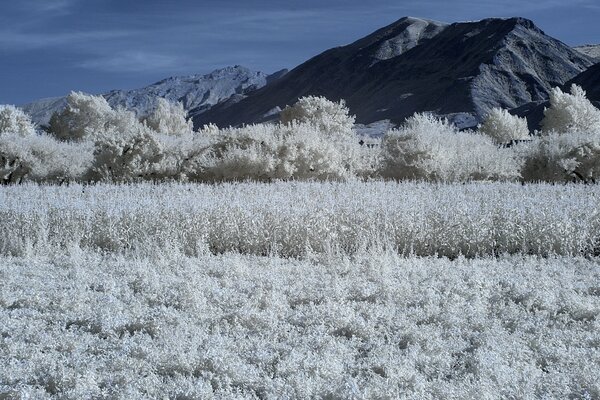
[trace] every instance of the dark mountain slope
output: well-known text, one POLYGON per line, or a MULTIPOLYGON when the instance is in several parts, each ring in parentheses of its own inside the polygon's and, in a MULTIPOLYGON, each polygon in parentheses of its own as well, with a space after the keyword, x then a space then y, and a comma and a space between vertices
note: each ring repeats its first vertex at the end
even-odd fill
POLYGON ((356 114, 357 122, 364 123, 387 119, 398 122, 418 111, 432 111, 442 115, 471 114, 473 124, 492 107, 514 108, 530 102, 544 100, 552 86, 560 86, 593 64, 590 58, 574 50, 561 42, 546 35, 530 21, 522 18, 500 19, 488 19, 476 22, 455 23, 451 25, 412 18, 404 18, 348 46, 331 49, 302 64, 277 81, 249 94, 247 98, 235 103, 217 105, 204 114, 194 116, 195 125, 213 122, 221 126, 260 122, 277 110, 295 102, 299 97, 307 95, 322 95, 332 100, 345 99, 352 113, 356 114))

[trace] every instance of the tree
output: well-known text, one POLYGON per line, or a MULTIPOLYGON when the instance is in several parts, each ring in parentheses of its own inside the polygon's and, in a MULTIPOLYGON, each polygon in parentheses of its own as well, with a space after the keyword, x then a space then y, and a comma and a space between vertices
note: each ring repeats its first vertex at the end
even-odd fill
POLYGON ((533 142, 526 153, 522 173, 523 178, 527 181, 572 182, 592 183, 600 181, 600 134, 595 134, 572 132, 564 134, 553 132, 546 136, 539 137, 533 142))
POLYGON ((330 135, 353 135, 352 131, 356 117, 349 115, 349 110, 345 105, 344 99, 336 103, 331 101, 324 97, 310 96, 300 98, 293 106, 287 106, 280 114, 280 119, 283 124, 289 124, 293 121, 300 123, 307 123, 315 125, 323 134, 330 135))
POLYGON ((71 92, 67 98, 67 107, 62 111, 53 115, 50 121, 50 132, 56 137, 62 140, 95 140, 108 134, 131 132, 139 132, 144 129, 143 125, 137 120, 134 113, 123 109, 112 109, 104 97, 85 94, 80 92, 71 92))
POLYGON ((551 132, 555 132, 562 134, 572 132, 586 132, 590 133, 595 132, 600 133, 600 110, 593 105, 586 97, 586 92, 579 86, 573 84, 571 87, 571 93, 564 93, 557 87, 550 92, 550 108, 545 109, 542 124, 542 131, 547 134, 551 132))
POLYGON ((193 125, 192 121, 187 119, 187 112, 184 108, 182 103, 172 103, 163 98, 157 98, 157 105, 153 112, 144 120, 149 127, 158 133, 166 135, 174 135, 179 136, 193 133, 193 125))
POLYGON ((15 133, 22 136, 34 135, 36 132, 36 128, 29 116, 20 109, 10 105, 0 105, 0 135, 7 133, 15 133))
POLYGON ((499 144, 508 143, 515 140, 523 140, 529 138, 529 132, 526 119, 512 115, 506 110, 499 108, 493 108, 486 117, 483 123, 479 127, 479 132, 488 136, 495 140, 499 144))
POLYGON ((459 131, 445 119, 441 120, 429 114, 417 114, 406 120, 402 127, 388 131, 382 142, 380 173, 381 177, 403 180, 421 180, 451 182, 474 180, 507 180, 516 179, 519 175, 519 167, 511 149, 500 149, 490 137, 469 131, 459 131))

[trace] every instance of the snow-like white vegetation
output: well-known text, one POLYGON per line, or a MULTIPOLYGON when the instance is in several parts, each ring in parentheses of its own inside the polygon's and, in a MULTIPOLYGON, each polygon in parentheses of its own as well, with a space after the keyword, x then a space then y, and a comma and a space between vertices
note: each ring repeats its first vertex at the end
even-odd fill
POLYGON ((23 136, 27 136, 35 134, 36 130, 35 124, 33 124, 29 116, 22 111, 22 110, 11 105, 0 105, 0 137, 8 133, 14 133, 23 136))
POLYGON ((349 110, 345 105, 344 99, 336 103, 323 97, 311 96, 307 96, 299 99, 295 105, 286 107, 280 114, 280 119, 283 124, 288 124, 294 121, 301 123, 307 123, 315 125, 318 130, 328 135, 352 135, 352 131, 356 117, 349 115, 349 110))
POLYGON ((51 118, 48 135, 38 134, 26 115, 10 105, 0 109, 0 170, 2 183, 39 182, 127 182, 150 181, 213 182, 217 181, 332 180, 372 179, 419 180, 439 182, 500 181, 596 182, 600 177, 600 112, 586 98, 582 88, 574 85, 570 95, 557 88, 551 92, 550 107, 545 112, 543 135, 530 136, 525 119, 510 115, 506 110, 493 109, 478 131, 462 131, 447 121, 429 114, 414 114, 398 128, 389 130, 382 139, 370 137, 366 145, 355 129, 354 119, 343 101, 333 102, 321 97, 307 96, 281 112, 281 122, 220 129, 213 125, 195 131, 182 105, 160 99, 152 112, 139 120, 132 111, 112 108, 104 97, 74 92, 67 97, 67 107, 51 118), (50 150, 41 151, 41 143, 45 143, 50 150), (24 141, 13 136, 28 137, 24 141))
POLYGON ((396 129, 362 147, 345 104, 308 96, 282 112, 282 123, 220 129, 212 124, 195 132, 181 104, 159 101, 154 111, 140 119, 131 111, 111 108, 104 98, 72 92, 66 109, 52 118, 49 133, 38 132, 27 116, 13 106, 0 107, 0 284, 0 399, 283 398, 372 399, 509 398, 600 398, 600 213, 600 156, 600 115, 576 86, 570 95, 554 90, 541 134, 519 144, 528 134, 525 121, 495 109, 478 131, 464 131, 428 114, 416 114, 396 129), (590 185, 526 183, 541 180, 551 182, 583 182, 590 185))
POLYGON ((600 188, 595 186, 534 184, 526 185, 503 183, 438 184, 424 183, 366 182, 353 181, 348 183, 291 182, 222 184, 218 185, 168 184, 38 186, 30 184, 0 188, 0 254, 11 255, 44 254, 53 249, 74 247, 120 253, 140 252, 144 254, 171 249, 190 255, 232 251, 257 255, 279 254, 283 256, 308 257, 313 254, 341 251, 350 254, 366 249, 386 248, 405 255, 482 256, 510 253, 546 255, 600 255, 600 219, 598 207, 600 188))
POLYGON ((335 255, 307 260, 299 260, 231 254, 187 258, 180 255, 125 258, 72 249, 68 254, 51 252, 42 257, 0 259, 0 398, 47 399, 134 399, 157 398, 190 399, 324 398, 335 399, 493 399, 497 398, 592 399, 600 397, 598 377, 600 366, 600 269, 597 261, 580 258, 540 258, 533 256, 514 256, 489 259, 402 258, 390 252, 361 253, 351 257, 335 255))
POLYGON ((493 108, 478 129, 480 133, 487 135, 494 139, 499 144, 505 144, 513 141, 524 140, 528 139, 530 134, 526 120, 527 119, 512 115, 506 110, 498 108, 493 108))
POLYGON ((562 92, 560 88, 554 88, 550 93, 550 108, 546 109, 544 113, 544 118, 542 122, 542 129, 544 133, 556 132, 560 134, 569 133, 595 133, 600 134, 600 110, 593 105, 586 97, 586 93, 580 86, 573 84, 571 88, 571 94, 562 92))
POLYGON ((441 120, 429 114, 416 114, 408 119, 402 127, 389 131, 384 137, 382 142, 380 175, 385 178, 454 182, 474 180, 516 180, 520 173, 516 155, 513 150, 499 147, 492 138, 486 135, 470 131, 459 131, 446 120, 441 120))
POLYGON ((157 101, 157 105, 150 115, 144 119, 148 126, 156 132, 165 135, 181 135, 193 132, 193 125, 191 120, 188 120, 187 112, 184 108, 182 103, 172 103, 160 97, 157 101))

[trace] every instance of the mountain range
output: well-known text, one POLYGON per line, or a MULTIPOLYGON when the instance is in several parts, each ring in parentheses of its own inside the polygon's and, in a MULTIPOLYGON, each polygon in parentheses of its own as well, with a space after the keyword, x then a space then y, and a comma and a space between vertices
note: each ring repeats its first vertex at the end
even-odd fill
MULTIPOLYGON (((432 112, 448 118, 461 128, 476 126, 492 107, 502 107, 529 118, 533 128, 539 121, 540 108, 548 98, 548 91, 555 86, 564 87, 572 82, 582 85, 590 96, 600 101, 600 65, 598 61, 600 46, 589 45, 573 48, 547 35, 531 21, 523 18, 493 18, 470 22, 447 23, 417 18, 406 17, 350 44, 330 49, 306 61, 290 71, 283 71, 270 75, 238 66, 217 70, 210 74, 170 78, 141 89, 110 92, 104 95, 111 105, 130 108, 140 115, 147 113, 154 106, 156 97, 164 97, 172 101, 181 101, 189 112, 196 127, 209 123, 225 126, 261 122, 277 119, 280 110, 305 95, 321 95, 333 100, 344 99, 359 124, 371 124, 384 120, 399 123, 415 112, 432 112)), ((31 103, 23 107, 40 124, 46 123, 52 113, 64 107, 65 98, 54 98, 31 103)))
MULTIPOLYGON (((161 97, 173 102, 181 102, 186 110, 194 109, 197 113, 207 109, 218 103, 233 98, 242 99, 250 92, 262 87, 284 75, 288 70, 283 70, 270 75, 237 65, 216 70, 206 75, 196 75, 172 77, 165 79, 143 88, 130 90, 113 90, 103 95, 112 107, 123 107, 131 110, 140 116, 148 114, 155 106, 157 98, 161 97)), ((60 111, 66 107, 66 96, 62 97, 43 99, 21 106, 23 110, 29 114, 35 122, 41 125, 46 125, 54 112, 60 111)))

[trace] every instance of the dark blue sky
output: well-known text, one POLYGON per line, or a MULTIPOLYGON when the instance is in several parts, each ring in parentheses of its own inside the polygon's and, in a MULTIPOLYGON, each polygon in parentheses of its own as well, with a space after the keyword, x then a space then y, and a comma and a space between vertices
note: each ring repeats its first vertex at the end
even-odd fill
POLYGON ((211 72, 215 68, 238 64, 267 72, 292 67, 331 47, 347 44, 406 15, 450 22, 496 17, 523 16, 531 19, 547 33, 571 45, 600 42, 600 0, 542 0, 534 1, 512 0, 425 0, 421 1, 361 0, 160 0, 16 0, 4 3, 0 17, 0 103, 21 104, 38 98, 63 95, 72 90, 100 93, 113 89, 140 87, 169 76, 211 72))

